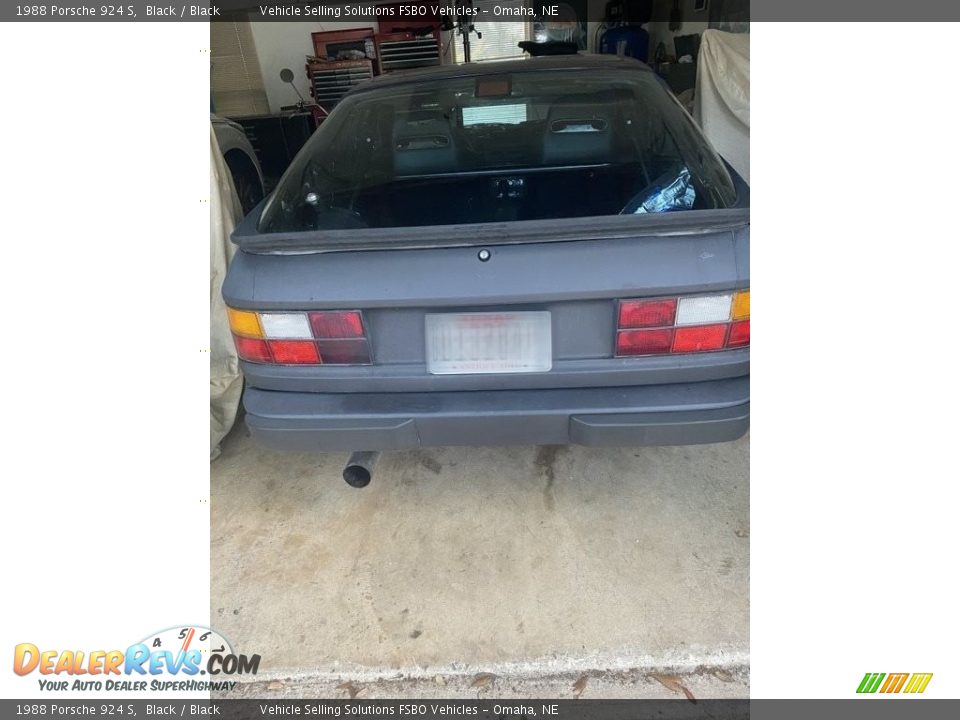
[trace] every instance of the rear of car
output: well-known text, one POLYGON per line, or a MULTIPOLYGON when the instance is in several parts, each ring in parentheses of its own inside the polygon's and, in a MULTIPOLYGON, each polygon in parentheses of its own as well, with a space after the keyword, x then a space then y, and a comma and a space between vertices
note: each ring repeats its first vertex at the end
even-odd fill
POLYGON ((625 445, 706 443, 736 439, 747 431, 749 419, 749 189, 714 153, 685 112, 645 66, 627 59, 577 56, 461 66, 369 83, 345 98, 299 154, 270 198, 238 227, 233 237, 239 247, 223 289, 247 387, 244 397, 248 427, 269 446, 294 450, 379 450, 427 446, 544 444, 625 445))

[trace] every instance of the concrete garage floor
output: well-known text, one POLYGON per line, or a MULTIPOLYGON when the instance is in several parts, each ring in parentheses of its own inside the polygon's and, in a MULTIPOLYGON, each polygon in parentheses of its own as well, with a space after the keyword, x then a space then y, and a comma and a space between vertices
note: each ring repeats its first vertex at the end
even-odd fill
POLYGON ((347 454, 279 454, 256 445, 241 422, 223 443, 222 454, 211 466, 211 623, 242 652, 263 656, 257 681, 240 687, 242 694, 263 696, 374 697, 475 697, 480 691, 503 697, 677 697, 675 679, 699 697, 743 697, 748 694, 749 632, 749 439, 723 445, 668 448, 605 449, 542 447, 491 449, 445 448, 384 454, 370 487, 352 490, 339 476, 347 454))

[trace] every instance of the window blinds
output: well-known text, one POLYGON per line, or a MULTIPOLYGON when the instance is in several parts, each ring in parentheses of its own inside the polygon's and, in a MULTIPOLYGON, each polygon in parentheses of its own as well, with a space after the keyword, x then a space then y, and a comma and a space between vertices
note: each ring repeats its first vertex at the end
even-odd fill
POLYGON ((210 22, 211 42, 211 87, 215 112, 221 116, 234 117, 270 112, 252 33, 249 22, 210 22))

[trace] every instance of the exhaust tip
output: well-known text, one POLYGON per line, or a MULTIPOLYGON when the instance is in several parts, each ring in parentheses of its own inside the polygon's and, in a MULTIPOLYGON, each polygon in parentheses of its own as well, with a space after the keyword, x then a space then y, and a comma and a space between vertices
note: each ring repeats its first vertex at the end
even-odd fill
POLYGON ((356 488, 362 488, 367 486, 371 481, 373 472, 380 455, 380 451, 357 451, 352 454, 346 464, 343 471, 343 478, 349 486, 356 488))
POLYGON ((356 488, 362 488, 368 486, 371 480, 371 474, 369 470, 362 466, 358 465, 349 465, 343 469, 343 478, 349 486, 356 488))

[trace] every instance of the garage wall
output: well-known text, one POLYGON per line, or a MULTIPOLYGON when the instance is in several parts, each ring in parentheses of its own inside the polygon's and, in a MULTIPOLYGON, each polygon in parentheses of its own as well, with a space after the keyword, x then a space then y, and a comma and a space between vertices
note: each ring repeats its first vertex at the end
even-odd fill
MULTIPOLYGON (((694 11, 695 0, 680 0, 680 5, 683 15, 683 22, 681 28, 676 31, 670 31, 668 21, 658 21, 649 23, 646 28, 650 34, 650 58, 652 61, 658 42, 664 42, 668 56, 675 53, 673 41, 673 37, 694 34, 702 34, 709 26, 709 0, 705 9, 701 11, 694 11)), ((654 7, 654 17, 661 18, 667 18, 673 6, 673 0, 656 0, 654 7)))
POLYGON ((602 22, 607 0, 587 0, 588 18, 592 18, 587 23, 587 48, 589 52, 597 52, 596 44, 597 32, 602 22))
MULTIPOLYGON (((315 32, 377 27, 376 21, 366 22, 359 20, 353 22, 250 22, 270 112, 279 112, 281 106, 294 104, 298 99, 290 86, 279 78, 279 71, 285 67, 291 69, 295 75, 294 83, 306 100, 310 102, 309 84, 304 67, 306 56, 313 54, 311 33, 315 32)), ((443 41, 444 55, 443 63, 452 62, 452 49, 449 42, 454 33, 444 33, 443 41)))
MULTIPOLYGON (((294 74, 294 84, 306 100, 310 100, 309 85, 304 68, 305 57, 314 53, 310 34, 314 32, 360 28, 377 28, 377 22, 358 20, 349 22, 250 22, 264 88, 270 112, 280 112, 280 106, 296 104, 297 98, 290 86, 280 80, 279 73, 282 68, 290 68, 294 74)), ((462 42, 452 31, 443 36, 444 63, 454 62, 453 44, 462 42)), ((601 17, 607 0, 586 0, 592 17, 601 17)), ((596 32, 600 22, 588 22, 588 50, 593 52, 596 32)), ((685 0, 692 8, 693 0, 685 0)))
POLYGON ((309 84, 304 67, 306 56, 313 54, 311 32, 376 27, 376 22, 357 21, 356 23, 284 22, 252 22, 251 25, 267 98, 271 112, 279 112, 281 106, 295 104, 298 98, 288 84, 280 80, 279 73, 282 68, 290 68, 295 75, 294 84, 306 100, 310 101, 309 84))

